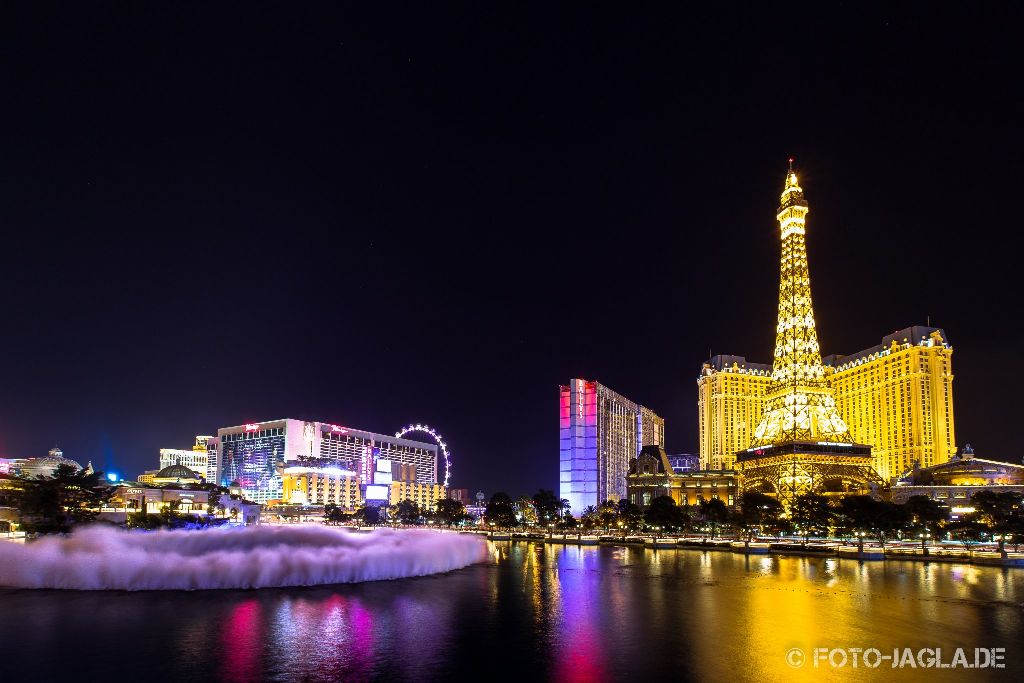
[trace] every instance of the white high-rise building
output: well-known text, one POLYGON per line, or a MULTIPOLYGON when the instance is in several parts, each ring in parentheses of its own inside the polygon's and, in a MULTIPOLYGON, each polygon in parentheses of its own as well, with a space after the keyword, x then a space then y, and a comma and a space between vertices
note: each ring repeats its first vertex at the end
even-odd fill
POLYGON ((216 482, 218 465, 217 450, 217 437, 200 435, 196 437, 195 444, 190 450, 180 449, 160 449, 159 458, 159 469, 178 464, 188 467, 204 478, 208 482, 216 482))

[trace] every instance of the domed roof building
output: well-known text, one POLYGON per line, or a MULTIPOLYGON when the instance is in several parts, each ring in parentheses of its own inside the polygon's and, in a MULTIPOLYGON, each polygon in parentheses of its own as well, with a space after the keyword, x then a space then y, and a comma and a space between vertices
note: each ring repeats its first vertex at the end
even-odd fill
POLYGON ((202 483, 203 479, 200 475, 186 466, 177 463, 163 468, 153 476, 153 483, 158 484, 194 484, 202 483))
POLYGON ((28 478, 45 477, 52 477, 59 465, 69 465, 75 468, 75 470, 81 470, 82 466, 76 461, 64 457, 61 448, 55 447, 50 450, 46 456, 35 458, 30 458, 23 462, 19 468, 21 476, 28 478))

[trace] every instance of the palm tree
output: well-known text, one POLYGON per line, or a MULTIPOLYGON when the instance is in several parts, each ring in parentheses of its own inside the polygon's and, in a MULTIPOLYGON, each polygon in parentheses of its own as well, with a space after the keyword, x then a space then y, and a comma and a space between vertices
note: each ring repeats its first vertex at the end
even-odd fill
POLYGON ((711 539, 715 538, 718 528, 722 524, 728 519, 728 509, 720 499, 716 498, 705 500, 701 500, 699 504, 699 513, 703 521, 711 526, 711 539))
POLYGON ((1005 543, 1006 537, 1014 532, 1018 527, 1019 512, 1024 498, 1020 493, 1008 492, 981 491, 971 496, 971 502, 978 512, 979 517, 990 529, 994 538, 998 540, 998 548, 1001 555, 1006 558, 1005 543))
POLYGON ((830 506, 826 497, 813 492, 796 496, 790 511, 791 518, 793 522, 803 534, 805 544, 812 531, 820 532, 827 529, 834 513, 830 506))

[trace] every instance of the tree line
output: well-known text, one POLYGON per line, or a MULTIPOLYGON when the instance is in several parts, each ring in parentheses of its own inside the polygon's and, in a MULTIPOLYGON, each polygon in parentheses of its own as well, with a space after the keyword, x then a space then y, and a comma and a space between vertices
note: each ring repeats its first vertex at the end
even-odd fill
POLYGON ((377 506, 364 504, 352 512, 346 512, 335 504, 329 503, 324 506, 324 523, 328 525, 355 523, 370 525, 380 524, 386 521, 397 521, 406 525, 422 525, 435 524, 441 526, 453 526, 473 520, 461 502, 449 499, 441 499, 436 501, 433 506, 422 506, 410 499, 405 499, 394 505, 377 506))
POLYGON ((523 496, 513 501, 507 494, 497 492, 486 506, 484 522, 499 528, 542 527, 563 530, 621 532, 638 531, 694 532, 714 537, 723 533, 750 538, 757 536, 795 536, 807 540, 812 537, 865 538, 876 540, 883 545, 891 540, 948 538, 966 543, 993 541, 1004 551, 1007 543, 1018 545, 1024 534, 1024 495, 1013 492, 979 491, 970 498, 971 511, 952 518, 950 509, 926 496, 914 496, 900 504, 875 499, 870 496, 847 496, 837 500, 815 493, 797 496, 788 513, 774 497, 755 492, 744 493, 733 510, 716 498, 702 500, 696 505, 679 505, 669 496, 657 496, 645 510, 627 500, 609 501, 586 507, 578 520, 568 513, 568 501, 556 498, 552 492, 542 490, 531 497, 523 496))

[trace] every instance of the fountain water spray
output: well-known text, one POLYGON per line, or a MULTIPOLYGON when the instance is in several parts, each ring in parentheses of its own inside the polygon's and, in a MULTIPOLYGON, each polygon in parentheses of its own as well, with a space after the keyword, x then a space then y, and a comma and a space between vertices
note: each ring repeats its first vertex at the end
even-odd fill
POLYGON ((428 531, 382 529, 366 535, 333 528, 331 527, 258 527, 188 531, 128 531, 99 527, 86 528, 68 537, 45 538, 23 545, 0 543, 0 587, 84 590, 182 590, 237 589, 318 585, 394 579, 453 571, 486 558, 486 544, 480 537, 428 531))

